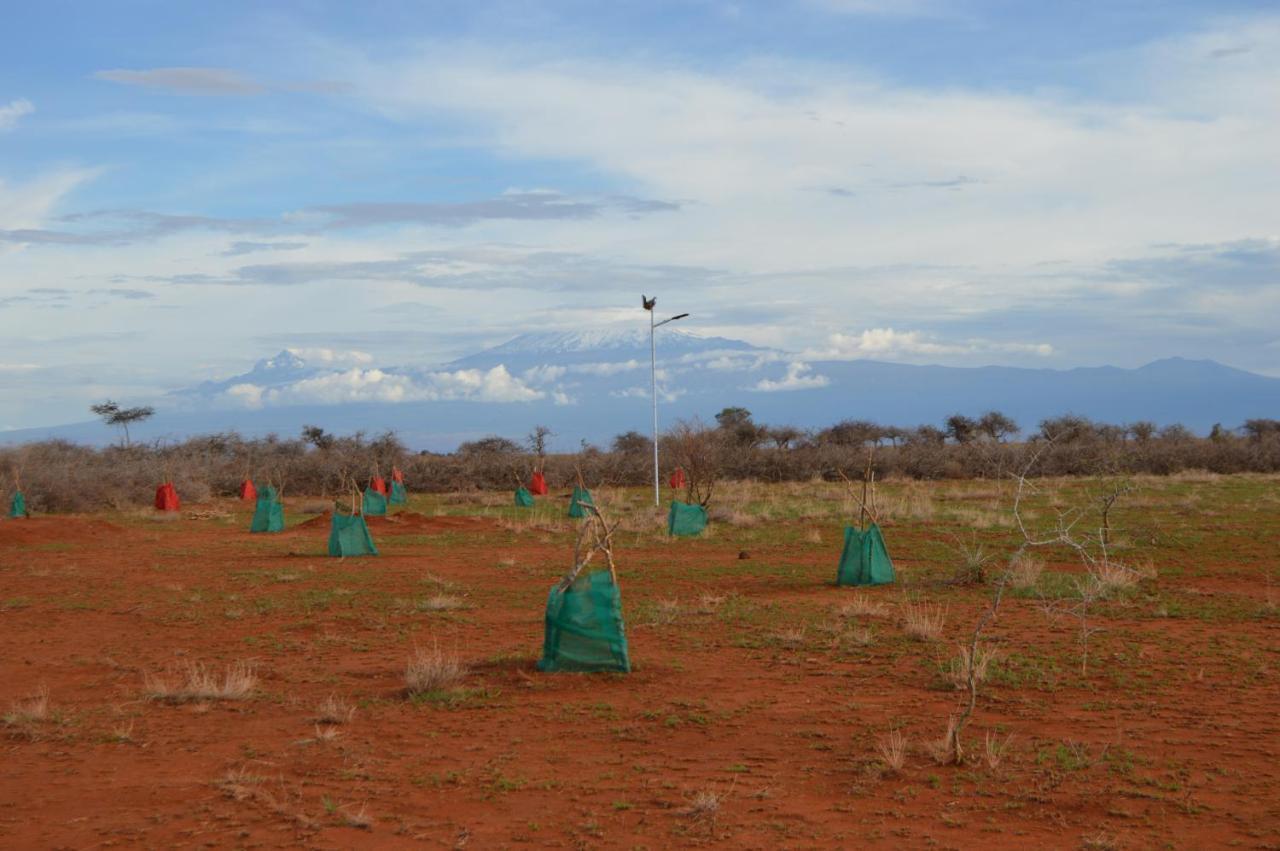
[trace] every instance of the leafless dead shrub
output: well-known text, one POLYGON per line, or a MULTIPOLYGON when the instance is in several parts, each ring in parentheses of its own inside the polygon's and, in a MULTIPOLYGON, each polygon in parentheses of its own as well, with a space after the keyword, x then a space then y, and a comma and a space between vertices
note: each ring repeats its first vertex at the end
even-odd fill
POLYGON ((442 650, 436 641, 431 649, 416 648, 407 664, 404 677, 408 692, 412 695, 449 689, 459 684, 467 674, 467 669, 456 653, 452 653, 442 650))

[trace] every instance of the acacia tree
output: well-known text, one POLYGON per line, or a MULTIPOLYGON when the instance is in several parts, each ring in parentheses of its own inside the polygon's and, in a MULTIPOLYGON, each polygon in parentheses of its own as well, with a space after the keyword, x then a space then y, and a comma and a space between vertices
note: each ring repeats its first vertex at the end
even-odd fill
POLYGON ((125 447, 130 447, 129 424, 144 421, 155 413, 154 408, 147 406, 142 406, 131 408, 123 408, 117 403, 111 400, 90 406, 91 412, 103 419, 104 423, 110 426, 120 426, 123 430, 125 447))
POLYGON ((686 503, 700 505, 705 508, 709 505, 716 483, 723 473, 726 437, 722 429, 709 429, 698 420, 680 421, 665 435, 666 451, 686 473, 686 503))

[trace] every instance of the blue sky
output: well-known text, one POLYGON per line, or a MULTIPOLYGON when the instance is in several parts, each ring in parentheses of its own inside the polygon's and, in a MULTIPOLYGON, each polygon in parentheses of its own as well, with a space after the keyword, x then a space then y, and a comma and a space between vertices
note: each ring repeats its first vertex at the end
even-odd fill
POLYGON ((786 349, 800 362, 866 357, 915 362, 1133 366, 1171 355, 1208 358, 1280 376, 1280 15, 1274 3, 1178 2, 1025 3, 952 0, 780 0, 768 3, 692 2, 313 2, 287 3, 59 2, 6 4, 0 70, 0 429, 75 419, 96 398, 153 399, 170 389, 242 371, 248 362, 287 346, 350 365, 440 363, 531 329, 633 327, 640 290, 696 315, 689 329, 786 349))

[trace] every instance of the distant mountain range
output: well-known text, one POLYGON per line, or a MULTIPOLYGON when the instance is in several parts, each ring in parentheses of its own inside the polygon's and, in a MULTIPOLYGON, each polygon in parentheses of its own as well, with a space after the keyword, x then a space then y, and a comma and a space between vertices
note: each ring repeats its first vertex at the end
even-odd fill
MULTIPOLYGON (((464 441, 491 433, 519 439, 537 423, 552 427, 557 449, 575 449, 581 439, 605 445, 618 432, 649 430, 649 337, 647 330, 632 332, 532 333, 440 366, 372 365, 366 359, 306 358, 289 349, 257 362, 248 372, 217 381, 207 381, 154 400, 157 416, 133 429, 136 440, 174 439, 232 429, 248 436, 297 434, 305 423, 337 433, 395 431, 413 448, 447 451, 464 441)), ((1170 358, 1135 369, 1104 367, 1061 370, 1006 367, 969 368, 854 361, 801 360, 795 355, 734 340, 661 329, 658 340, 661 422, 696 416, 708 421, 725 406, 747 407, 760 422, 812 428, 855 417, 895 425, 939 424, 952 413, 975 415, 994 409, 1010 415, 1030 432, 1042 418, 1069 412, 1116 424, 1148 419, 1158 424, 1181 423, 1203 434, 1216 422, 1232 428, 1253 417, 1280 417, 1280 381, 1211 362, 1170 358)), ((0 433, 0 444, 57 437, 98 444, 118 439, 114 431, 95 421, 0 433)))

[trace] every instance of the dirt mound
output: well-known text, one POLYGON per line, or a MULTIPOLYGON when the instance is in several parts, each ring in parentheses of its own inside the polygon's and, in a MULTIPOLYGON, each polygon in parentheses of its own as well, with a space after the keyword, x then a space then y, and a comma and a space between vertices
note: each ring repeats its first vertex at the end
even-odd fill
POLYGON ((67 544, 85 544, 99 541, 103 535, 127 534, 127 529, 106 521, 72 516, 41 516, 23 519, 10 519, 0 520, 0 545, 25 546, 56 543, 67 544))

